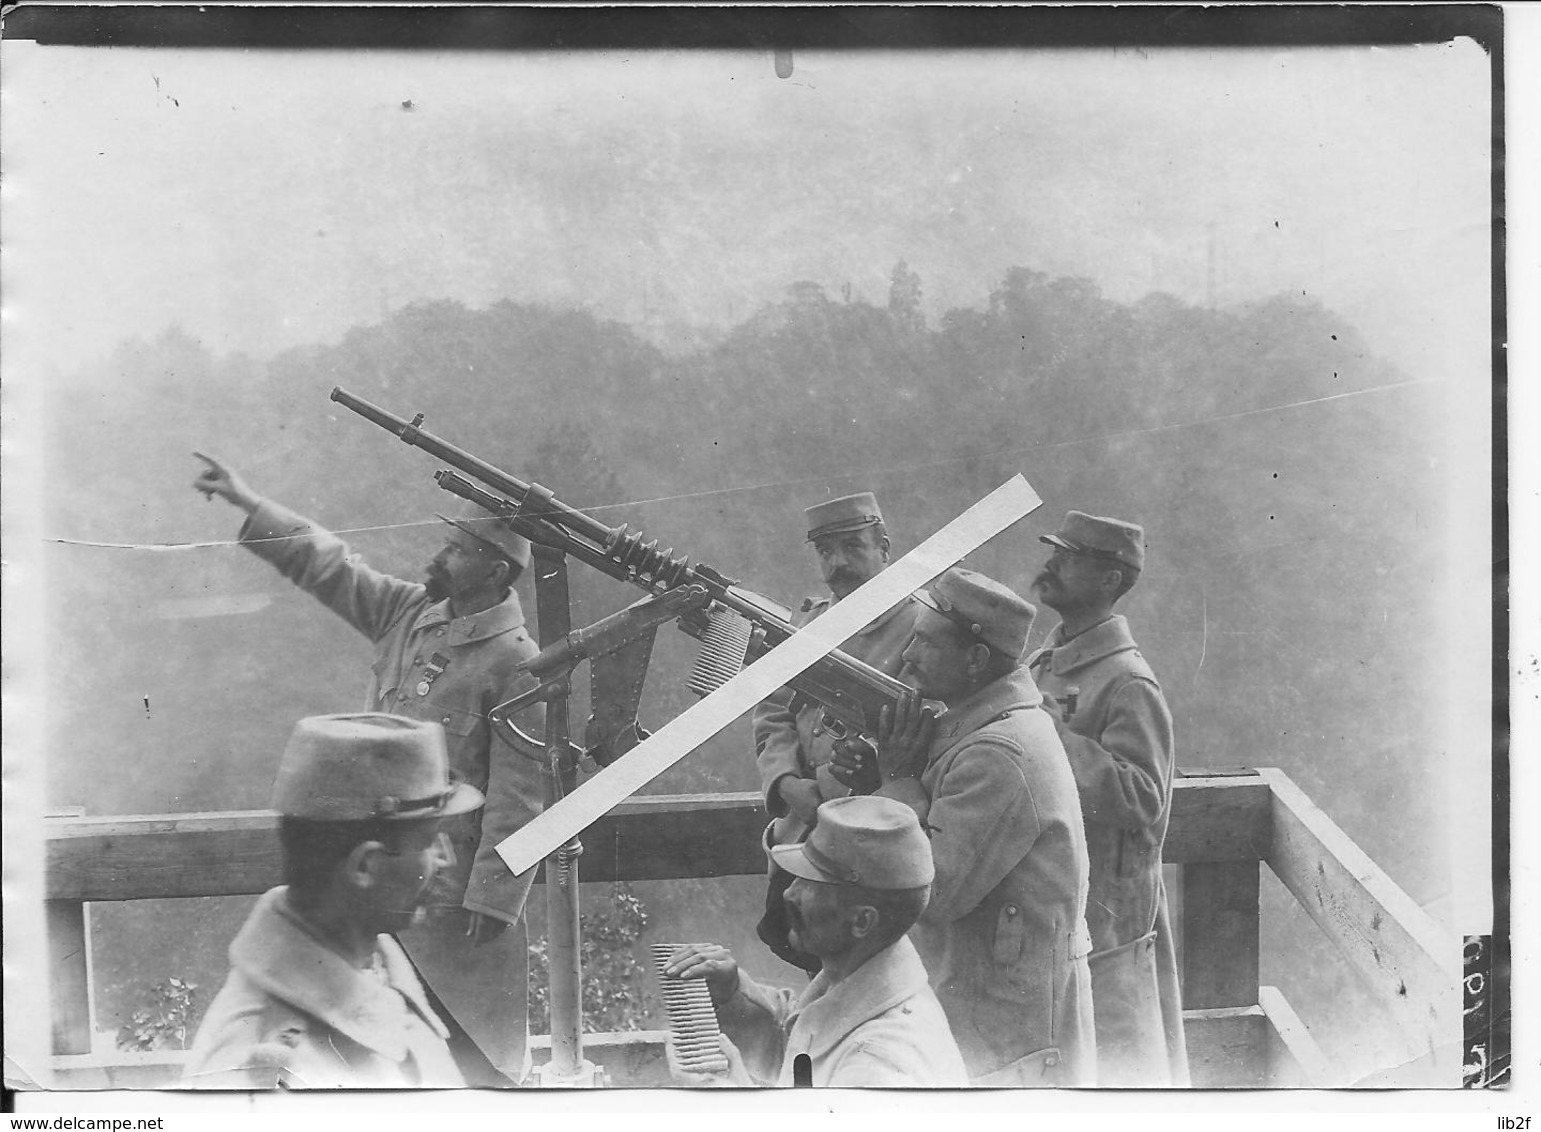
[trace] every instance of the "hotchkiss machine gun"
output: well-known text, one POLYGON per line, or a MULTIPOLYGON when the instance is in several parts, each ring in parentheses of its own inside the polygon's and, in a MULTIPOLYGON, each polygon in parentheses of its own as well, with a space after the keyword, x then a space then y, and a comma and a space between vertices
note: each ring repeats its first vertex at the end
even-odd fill
MULTIPOLYGON (((481 506, 532 543, 540 652, 524 666, 540 684, 491 711, 492 730, 504 741, 546 751, 546 806, 574 790, 580 765, 604 767, 648 737, 636 716, 657 627, 671 620, 702 644, 686 687, 704 697, 797 631, 786 608, 746 589, 704 563, 693 563, 624 526, 614 529, 559 501, 546 487, 526 482, 421 429, 422 413, 408 421, 336 387, 330 399, 466 474, 440 469, 434 477, 441 488, 481 506), (647 592, 648 597, 583 629, 572 630, 566 559, 570 557, 647 592), (569 707, 572 673, 584 660, 590 663, 591 709, 582 747, 571 741, 569 707), (518 728, 514 717, 540 702, 545 705, 545 735, 537 739, 518 728)), ((551 1001, 551 1061, 535 1070, 545 1087, 602 1085, 601 1074, 582 1054, 578 886, 574 873, 582 842, 575 836, 546 860, 551 1001)), ((903 683, 836 649, 788 682, 798 700, 822 705, 827 729, 837 739, 859 741, 875 732, 880 710, 909 689, 903 683)), ((864 759, 871 776, 865 788, 876 786, 874 758, 864 759)))

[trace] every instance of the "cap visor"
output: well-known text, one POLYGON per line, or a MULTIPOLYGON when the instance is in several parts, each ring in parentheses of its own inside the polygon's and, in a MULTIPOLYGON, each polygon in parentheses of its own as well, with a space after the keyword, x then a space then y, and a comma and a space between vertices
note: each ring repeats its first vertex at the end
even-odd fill
POLYGON ((838 883, 838 879, 818 869, 805 855, 801 844, 775 846, 770 849, 770 856, 773 863, 793 876, 822 883, 838 883))
POLYGON ((457 783, 442 809, 437 813, 437 817, 449 817, 471 812, 483 806, 485 802, 485 798, 481 791, 466 783, 457 783))
POLYGON ((911 596, 917 601, 936 612, 941 613, 945 616, 945 612, 927 589, 923 588, 914 592, 911 596))
POLYGON ((1074 551, 1080 550, 1080 547, 1056 535, 1040 535, 1039 540, 1043 543, 1074 551))
POLYGON ((865 529, 876 525, 882 520, 872 519, 863 519, 837 523, 829 526, 818 528, 809 532, 805 541, 811 542, 818 538, 830 535, 850 532, 865 529))

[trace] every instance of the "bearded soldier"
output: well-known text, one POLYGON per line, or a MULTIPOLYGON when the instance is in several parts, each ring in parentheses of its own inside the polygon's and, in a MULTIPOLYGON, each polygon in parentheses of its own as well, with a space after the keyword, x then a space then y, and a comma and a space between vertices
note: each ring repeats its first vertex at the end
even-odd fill
POLYGON ((207 466, 193 486, 208 496, 218 495, 248 514, 239 542, 366 636, 375 649, 365 708, 435 722, 444 728, 452 770, 487 796, 485 810, 456 817, 447 827, 457 864, 439 875, 424 926, 402 944, 451 1023, 452 1047, 470 1085, 503 1088, 521 1080, 527 1069, 527 939, 523 912, 534 869, 515 877, 494 851, 497 844, 541 812, 544 796, 542 753, 496 740, 488 719, 491 708, 535 685, 518 667, 537 653, 513 585, 532 558, 529 543, 473 503, 452 519, 447 540, 427 568, 426 584, 392 577, 367 567, 335 534, 259 495, 218 460, 199 454, 207 466))

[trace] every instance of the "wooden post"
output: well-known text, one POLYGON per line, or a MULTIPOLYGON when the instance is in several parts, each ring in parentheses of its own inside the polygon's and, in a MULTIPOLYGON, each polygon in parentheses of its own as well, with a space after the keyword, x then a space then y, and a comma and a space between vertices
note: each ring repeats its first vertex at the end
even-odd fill
POLYGON ((1186 1010, 1256 1006, 1259 980, 1259 863, 1254 861, 1190 863, 1183 867, 1182 923, 1183 953, 1183 1003, 1186 1010))
POLYGON ((1259 773, 1272 789, 1274 837, 1264 860, 1377 996, 1404 1043, 1403 1064, 1423 1060, 1425 1080, 1454 1088, 1461 1083, 1459 1048, 1461 1029, 1460 961, 1461 936, 1434 921, 1373 862, 1352 840, 1281 771, 1264 767, 1259 773))
POLYGON ((91 962, 88 906, 83 901, 45 900, 45 913, 48 944, 53 1053, 58 1054, 90 1053, 94 1024, 94 1012, 91 999, 91 962))

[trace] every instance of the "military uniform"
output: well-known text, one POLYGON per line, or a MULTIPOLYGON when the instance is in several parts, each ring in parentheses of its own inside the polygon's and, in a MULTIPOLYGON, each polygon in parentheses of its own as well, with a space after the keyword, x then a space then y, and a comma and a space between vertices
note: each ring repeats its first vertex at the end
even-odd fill
MULTIPOLYGON (((1087 922, 1095 949, 1091 959, 1101 1084, 1128 1087, 1187 1086, 1188 1076, 1180 992, 1161 870, 1162 849, 1169 821, 1174 771, 1174 741, 1171 715, 1154 675, 1135 644, 1124 617, 1109 611, 1118 595, 1069 598, 1078 619, 1106 614, 1067 640, 1063 624, 1028 662, 1067 751, 1081 798, 1091 865, 1087 922)), ((1041 542, 1123 571, 1127 589, 1145 568, 1145 534, 1137 523, 1070 510, 1054 534, 1039 537, 1041 542)))
POLYGON ((534 684, 517 666, 537 653, 516 594, 479 613, 452 619, 447 601, 429 602, 424 585, 381 574, 361 562, 340 539, 291 511, 264 500, 241 528, 240 542, 369 638, 376 648, 365 706, 370 709, 440 723, 445 730, 451 768, 464 780, 486 793, 486 809, 445 822, 458 862, 437 884, 428 923, 401 941, 432 992, 497 1070, 518 1081, 526 1070, 528 952, 523 909, 534 872, 512 875, 494 847, 541 811, 544 797, 542 754, 535 749, 517 751, 491 734, 488 711, 534 684), (465 935, 471 911, 494 917, 511 925, 499 938, 479 945, 465 935))
MULTIPOLYGON (((764 836, 767 847, 798 842, 808 834, 808 824, 786 806, 778 786, 787 775, 816 783, 820 802, 849 795, 850 790, 833 776, 830 768, 835 742, 824 725, 822 706, 803 699, 784 687, 757 706, 751 716, 757 766, 772 821, 764 836)), ((892 677, 898 674, 919 607, 909 597, 841 644, 840 650, 892 677)), ((804 510, 808 525, 808 541, 876 526, 884 521, 873 493, 865 492, 825 501, 804 510)), ((787 940, 787 924, 781 898, 790 878, 771 864, 765 913, 757 928, 758 935, 776 955, 810 973, 818 971, 817 960, 791 947, 787 940)), ((801 629, 834 605, 834 597, 808 598, 794 617, 794 624, 801 629)))
POLYGON ((735 997, 716 1008, 724 1032, 737 1046, 751 1075, 762 1085, 794 1085, 794 1062, 801 1053, 810 1058, 813 1087, 958 1088, 968 1084, 963 1062, 914 945, 905 936, 871 958, 833 987, 823 971, 799 995, 789 989, 764 987, 742 974, 735 997))
POLYGON ((1059 729, 1081 797, 1091 866, 1087 921, 1095 952, 1091 960, 1101 1082, 1108 1085, 1187 1085, 1187 1072, 1174 954, 1166 921, 1166 899, 1161 874, 1161 853, 1170 815, 1174 766, 1172 718, 1152 671, 1137 648, 1123 616, 1117 614, 1066 642, 1056 633, 1028 662, 1059 729))
POLYGON ((831 965, 820 970, 800 995, 788 989, 765 989, 739 971, 732 995, 715 1006, 725 1034, 735 1043, 755 1084, 793 1085, 797 1059, 807 1057, 815 1087, 961 1087, 967 1084, 965 1064, 913 943, 903 934, 912 920, 895 918, 877 927, 890 942, 847 971, 859 943, 845 918, 877 892, 904 892, 914 899, 910 913, 919 912, 935 874, 930 845, 911 806, 882 796, 847 796, 820 804, 814 828, 803 841, 770 850, 779 866, 800 881, 793 898, 804 910, 801 927, 831 965))
MULTIPOLYGON (((779 794, 778 783, 786 775, 817 781, 822 801, 847 795, 850 791, 833 777, 829 768, 835 743, 822 723, 823 709, 819 704, 797 701, 790 689, 783 688, 755 708, 752 718, 757 755, 756 760, 769 814, 775 818, 770 837, 770 844, 787 844, 801 839, 807 831, 806 824, 789 811, 779 794)), ((840 650, 891 676, 897 676, 902 665, 902 655, 912 633, 919 606, 911 597, 898 605, 840 645, 840 650)), ((794 623, 801 629, 833 606, 832 598, 807 599, 794 623)))
POLYGON ((982 688, 970 701, 948 707, 919 781, 930 804, 922 818, 930 832, 936 875, 930 904, 911 933, 976 1086, 1094 1085, 1096 1064, 1085 914, 1088 866, 1079 802, 1064 752, 1028 673, 1020 668, 982 688))
POLYGON ((289 907, 284 886, 263 895, 228 950, 232 971, 206 1013, 183 1070, 183 1083, 192 1088, 275 1089, 458 1087, 464 1084, 446 1043, 447 1031, 428 1005, 410 964, 389 935, 376 938, 376 972, 359 970, 324 944, 289 907))

